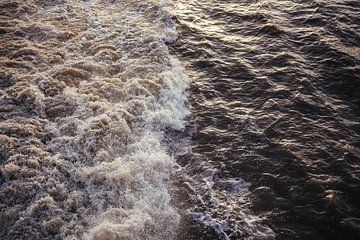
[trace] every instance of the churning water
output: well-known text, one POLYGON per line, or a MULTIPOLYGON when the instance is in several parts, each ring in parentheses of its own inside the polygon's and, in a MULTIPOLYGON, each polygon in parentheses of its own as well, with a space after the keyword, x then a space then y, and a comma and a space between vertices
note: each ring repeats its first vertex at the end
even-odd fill
POLYGON ((347 0, 314 1, 180 0, 60 0, 0 0, 0 239, 59 239, 122 240, 151 239, 155 240, 278 239, 350 240, 360 238, 360 2, 347 0))
POLYGON ((173 239, 180 219, 178 214, 170 204, 170 186, 168 180, 176 162, 164 143, 165 132, 183 130, 185 125, 183 120, 190 113, 185 106, 186 99, 185 90, 188 86, 188 80, 183 74, 178 62, 170 56, 165 43, 176 39, 175 25, 169 14, 168 5, 165 1, 103 1, 99 0, 83 1, 54 0, 50 1, 1 1, 1 59, 0 138, 1 146, 0 239, 173 239))

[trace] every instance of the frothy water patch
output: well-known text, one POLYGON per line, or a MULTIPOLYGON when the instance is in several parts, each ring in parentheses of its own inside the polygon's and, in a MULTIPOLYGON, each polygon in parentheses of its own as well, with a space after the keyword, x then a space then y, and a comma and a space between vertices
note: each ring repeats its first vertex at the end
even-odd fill
POLYGON ((219 239, 229 240, 230 239, 275 239, 275 234, 271 229, 262 222, 263 218, 252 213, 250 209, 251 204, 250 195, 250 190, 251 184, 240 178, 222 178, 218 169, 203 161, 196 163, 196 161, 185 167, 184 171, 188 173, 185 176, 185 185, 190 196, 192 204, 187 210, 194 220, 214 230, 217 234, 219 239))
POLYGON ((170 204, 169 184, 168 179, 174 168, 175 158, 166 150, 165 133, 167 129, 184 130, 184 118, 190 114, 186 106, 186 89, 189 83, 176 60, 171 57, 165 43, 174 41, 177 35, 169 11, 170 3, 163 1, 107 1, 97 0, 77 2, 59 1, 14 1, 1 3, 1 12, 7 13, 0 20, 6 30, 2 31, 1 50, 0 118, 1 166, 0 184, 1 228, 0 238, 56 239, 173 239, 179 222, 179 215, 170 204))

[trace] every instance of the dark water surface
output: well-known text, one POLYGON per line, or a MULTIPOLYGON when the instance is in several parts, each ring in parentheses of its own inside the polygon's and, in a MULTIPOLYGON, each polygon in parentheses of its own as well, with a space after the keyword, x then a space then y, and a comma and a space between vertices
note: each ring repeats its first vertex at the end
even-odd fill
POLYGON ((178 24, 179 40, 170 48, 180 58, 191 81, 190 101, 193 118, 188 128, 192 150, 181 158, 180 162, 184 167, 183 187, 189 198, 186 204, 189 213, 197 224, 189 230, 192 239, 312 239, 321 240, 337 239, 341 240, 360 239, 360 49, 360 3, 356 1, 214 1, 190 1, 176 0, 175 5, 176 20, 178 24))

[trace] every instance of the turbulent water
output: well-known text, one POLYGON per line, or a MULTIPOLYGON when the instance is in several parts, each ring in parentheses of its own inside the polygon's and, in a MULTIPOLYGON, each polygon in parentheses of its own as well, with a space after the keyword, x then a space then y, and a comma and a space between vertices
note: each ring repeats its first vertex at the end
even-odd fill
POLYGON ((0 0, 0 239, 66 239, 121 240, 152 239, 156 240, 277 239, 347 239, 360 239, 360 2, 347 0, 315 1, 176 0, 172 1, 159 0, 0 0))
POLYGON ((168 179, 175 166, 175 160, 167 148, 164 136, 166 132, 184 130, 184 118, 190 113, 185 106, 188 82, 176 60, 171 57, 165 43, 174 41, 176 37, 175 26, 169 15, 169 5, 164 1, 109 1, 95 0, 87 1, 53 0, 5 1, 0 4, 1 37, 0 50, 0 151, 1 174, 0 179, 0 239, 173 239, 180 220, 179 214, 170 204, 170 184, 168 179))

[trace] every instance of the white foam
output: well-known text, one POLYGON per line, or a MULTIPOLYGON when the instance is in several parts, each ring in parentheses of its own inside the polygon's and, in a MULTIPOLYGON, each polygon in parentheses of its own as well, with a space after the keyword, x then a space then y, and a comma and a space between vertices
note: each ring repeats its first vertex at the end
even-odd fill
POLYGON ((194 220, 212 228, 223 239, 239 238, 252 240, 253 239, 261 239, 266 240, 275 239, 275 234, 270 228, 262 223, 262 218, 253 214, 249 209, 251 202, 249 198, 250 193, 249 188, 251 184, 241 179, 228 178, 224 179, 217 177, 218 170, 206 163, 202 162, 200 169, 202 170, 195 175, 187 177, 188 185, 192 199, 195 205, 187 210, 194 220))
MULTIPOLYGON (((168 179, 175 166, 175 160, 166 150, 163 142, 166 129, 184 130, 184 118, 190 114, 186 106, 188 81, 183 73, 179 62, 170 55, 164 42, 173 42, 177 36, 174 25, 167 10, 170 4, 166 1, 127 1, 111 4, 98 0, 83 2, 81 9, 86 12, 88 30, 84 35, 78 48, 83 44, 94 45, 89 38, 112 47, 103 47, 99 44, 90 49, 108 48, 110 55, 113 47, 120 59, 94 56, 86 56, 85 64, 101 66, 109 72, 93 72, 90 78, 81 81, 78 87, 69 87, 64 91, 65 95, 76 100, 78 107, 74 114, 49 125, 57 136, 50 144, 50 148, 58 153, 58 158, 67 158, 72 165, 74 170, 72 178, 84 188, 71 191, 74 196, 79 193, 85 201, 73 200, 74 204, 84 208, 83 217, 88 226, 81 230, 81 237, 85 239, 172 239, 179 223, 179 216, 170 203, 169 185, 168 179), (75 132, 70 136, 61 133, 70 128, 75 132), (168 20, 163 23, 162 18, 168 20)), ((76 220, 63 227, 64 235, 69 239, 76 238, 80 235, 73 230, 76 220)), ((74 64, 83 57, 69 53, 74 64)))

